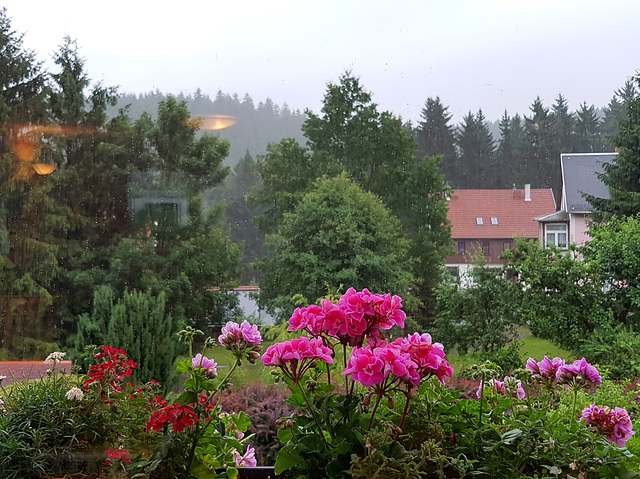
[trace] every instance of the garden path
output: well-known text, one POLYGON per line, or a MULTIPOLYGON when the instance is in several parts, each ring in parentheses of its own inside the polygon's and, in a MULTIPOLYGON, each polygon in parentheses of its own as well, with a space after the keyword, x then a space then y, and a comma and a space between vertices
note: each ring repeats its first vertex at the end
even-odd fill
MULTIPOLYGON (((24 379, 37 379, 46 376, 46 371, 51 368, 51 364, 46 364, 42 361, 0 361, 0 376, 6 376, 2 381, 2 385, 6 386, 11 384, 15 381, 20 381, 24 379)), ((61 361, 56 368, 69 374, 72 365, 71 361, 61 361)))

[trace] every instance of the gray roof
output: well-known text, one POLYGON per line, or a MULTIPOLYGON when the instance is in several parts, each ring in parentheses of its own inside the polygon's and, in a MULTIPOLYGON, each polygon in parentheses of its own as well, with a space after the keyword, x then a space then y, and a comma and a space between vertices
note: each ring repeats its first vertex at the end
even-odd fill
POLYGON ((595 197, 609 199, 610 197, 608 187, 598 178, 597 174, 604 171, 603 164, 610 163, 617 153, 599 153, 597 154, 561 154, 561 160, 563 187, 563 195, 562 208, 569 213, 590 213, 594 211, 594 207, 582 196, 582 192, 595 197))
POLYGON ((557 211, 557 212, 542 216, 535 218, 536 221, 545 223, 552 222, 564 222, 569 221, 569 216, 567 212, 563 211, 557 211))

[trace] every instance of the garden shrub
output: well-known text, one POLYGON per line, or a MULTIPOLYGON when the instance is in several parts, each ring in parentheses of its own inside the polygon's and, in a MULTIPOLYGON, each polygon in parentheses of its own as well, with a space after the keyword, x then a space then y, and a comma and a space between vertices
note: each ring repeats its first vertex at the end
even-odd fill
POLYGON ((234 387, 221 397, 220 404, 224 411, 236 413, 242 411, 251 419, 252 424, 248 430, 249 434, 255 434, 251 444, 255 447, 258 463, 264 465, 273 465, 280 446, 278 439, 278 419, 288 416, 296 409, 286 401, 286 391, 278 385, 272 385, 266 386, 259 381, 239 388, 234 387))

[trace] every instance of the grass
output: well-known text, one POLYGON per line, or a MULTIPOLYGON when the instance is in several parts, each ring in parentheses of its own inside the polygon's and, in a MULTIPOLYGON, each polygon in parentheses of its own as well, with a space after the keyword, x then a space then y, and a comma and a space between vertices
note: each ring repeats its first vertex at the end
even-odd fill
POLYGON ((530 332, 521 339, 521 355, 525 360, 531 357, 539 361, 546 355, 551 358, 559 357, 568 361, 572 361, 575 359, 572 354, 568 351, 558 347, 546 340, 535 337, 530 332))
MULTIPOLYGON (((571 352, 558 347, 549 341, 533 336, 528 327, 522 325, 518 330, 521 346, 520 351, 520 355, 524 363, 530 356, 538 361, 542 359, 545 355, 551 358, 559 357, 568 361, 572 361, 575 359, 571 352)), ((466 369, 470 366, 479 362, 478 358, 473 354, 462 355, 457 353, 447 354, 447 359, 454 368, 455 374, 466 369)))

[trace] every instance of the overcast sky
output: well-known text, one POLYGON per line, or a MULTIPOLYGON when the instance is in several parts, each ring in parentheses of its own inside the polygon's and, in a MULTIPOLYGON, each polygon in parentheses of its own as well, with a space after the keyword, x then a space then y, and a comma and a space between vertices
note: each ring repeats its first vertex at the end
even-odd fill
POLYGON ((526 114, 538 94, 548 107, 561 92, 575 111, 583 101, 603 108, 618 88, 640 68, 640 0, 411 0, 407 1, 347 0, 259 0, 157 1, 3 0, 15 31, 24 34, 23 46, 36 52, 39 59, 48 63, 65 35, 77 40, 89 77, 108 86, 119 86, 119 92, 142 93, 157 89, 164 93, 192 93, 198 88, 213 98, 218 90, 229 94, 250 95, 256 104, 269 97, 277 104, 319 112, 327 82, 336 82, 340 74, 350 68, 383 110, 390 110, 404 119, 416 122, 427 98, 439 96, 458 122, 467 113, 482 108, 488 120, 498 120, 503 112, 526 114))

